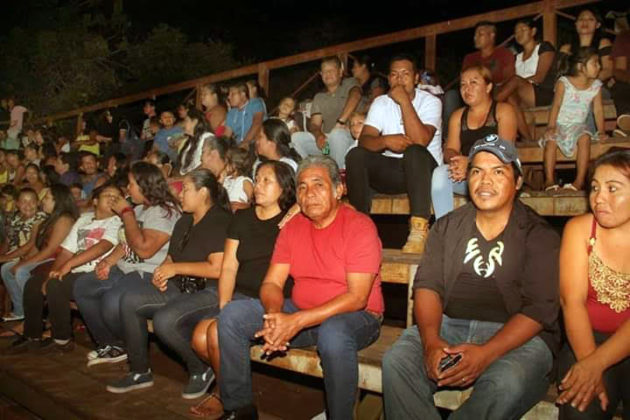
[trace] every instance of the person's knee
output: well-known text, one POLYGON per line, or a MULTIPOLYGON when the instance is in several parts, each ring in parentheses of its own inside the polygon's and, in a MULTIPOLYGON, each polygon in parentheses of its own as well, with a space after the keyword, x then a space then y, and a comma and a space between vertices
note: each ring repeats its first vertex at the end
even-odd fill
POLYGON ((413 144, 408 146, 403 153, 403 161, 406 161, 413 160, 411 161, 429 162, 432 157, 428 151, 426 147, 418 144, 413 144))
POLYGON ((166 306, 156 312, 153 316, 153 325, 154 333, 163 341, 167 341, 176 333, 178 314, 177 314, 170 310, 168 306, 166 306))
POLYGON ((207 359, 208 357, 208 339, 207 341, 208 332, 209 320, 201 320, 195 327, 193 331, 193 337, 192 335, 191 345, 196 354, 202 358, 207 359))
POLYGON ((431 184, 433 190, 442 190, 446 185, 446 183, 450 183, 449 174, 448 170, 449 166, 447 165, 440 165, 434 169, 432 176, 432 180, 431 184))
POLYGON ((217 354, 219 351, 219 340, 217 323, 213 321, 207 329, 207 343, 209 351, 213 354, 217 354))
POLYGON ((367 150, 361 147, 354 147, 353 149, 349 150, 345 157, 346 165, 347 169, 349 170, 360 167, 364 166, 365 158, 367 154, 367 150))
POLYGON ((347 324, 341 319, 334 317, 327 320, 321 325, 318 333, 317 348, 321 356, 329 360, 344 360, 348 358, 348 355, 356 354, 357 350, 357 345, 347 324))
POLYGON ((233 332, 241 330, 243 326, 251 316, 249 312, 250 302, 243 300, 237 300, 229 303, 220 312, 218 320, 220 332, 233 332))
POLYGON ((502 371, 500 375, 492 375, 492 377, 487 379, 481 379, 484 384, 484 389, 488 391, 488 395, 494 395, 502 401, 519 401, 528 390, 528 387, 534 386, 535 381, 532 381, 528 374, 527 366, 520 364, 514 363, 502 371))

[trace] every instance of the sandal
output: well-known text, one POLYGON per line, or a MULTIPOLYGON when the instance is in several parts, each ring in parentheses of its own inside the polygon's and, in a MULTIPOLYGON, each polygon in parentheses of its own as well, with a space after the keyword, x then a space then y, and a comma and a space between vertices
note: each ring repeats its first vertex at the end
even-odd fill
POLYGON ((191 407, 189 411, 192 416, 199 417, 203 417, 207 418, 216 419, 220 418, 224 413, 223 409, 223 405, 220 396, 216 393, 213 392, 200 402, 196 405, 191 407))
POLYGON ((571 183, 567 184, 564 184, 562 188, 565 190, 577 192, 580 191, 571 183))
POLYGON ((557 191, 561 188, 560 187, 558 184, 554 184, 550 186, 547 186, 544 191, 546 192, 550 192, 557 191))

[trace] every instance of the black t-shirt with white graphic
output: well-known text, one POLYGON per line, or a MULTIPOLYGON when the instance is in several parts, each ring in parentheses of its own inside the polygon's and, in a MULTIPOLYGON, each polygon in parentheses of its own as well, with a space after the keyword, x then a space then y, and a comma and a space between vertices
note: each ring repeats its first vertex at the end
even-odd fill
POLYGON ((503 234, 488 242, 476 227, 473 236, 468 240, 465 253, 460 261, 461 267, 460 273, 455 280, 455 286, 449 296, 444 312, 448 316, 452 318, 477 320, 503 323, 507 322, 510 316, 505 306, 503 298, 496 282, 496 276, 500 274, 506 252, 506 246, 503 240, 503 234))

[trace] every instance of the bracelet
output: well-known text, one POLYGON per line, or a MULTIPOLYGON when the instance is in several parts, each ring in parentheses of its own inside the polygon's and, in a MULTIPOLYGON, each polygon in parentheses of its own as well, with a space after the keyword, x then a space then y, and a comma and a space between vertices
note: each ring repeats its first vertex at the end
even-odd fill
POLYGON ((129 212, 133 212, 133 208, 130 206, 125 207, 120 213, 121 218, 125 213, 129 212))

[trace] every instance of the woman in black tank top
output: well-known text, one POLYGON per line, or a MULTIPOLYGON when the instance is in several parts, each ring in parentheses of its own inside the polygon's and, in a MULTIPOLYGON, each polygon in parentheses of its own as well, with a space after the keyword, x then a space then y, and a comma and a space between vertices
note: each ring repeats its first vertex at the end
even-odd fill
POLYGON ((515 141, 517 130, 517 121, 513 107, 507 103, 493 101, 491 94, 493 88, 490 70, 482 66, 472 66, 463 71, 460 78, 461 82, 460 91, 462 98, 466 105, 453 113, 449 120, 448 138, 444 146, 444 164, 434 170, 432 180, 432 197, 434 212, 437 219, 451 211, 453 207, 453 194, 467 195, 466 177, 468 164, 467 155, 474 142, 490 134, 497 134, 504 140, 515 141))

